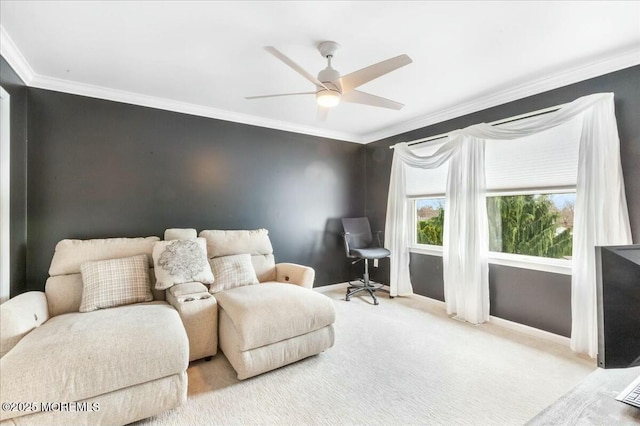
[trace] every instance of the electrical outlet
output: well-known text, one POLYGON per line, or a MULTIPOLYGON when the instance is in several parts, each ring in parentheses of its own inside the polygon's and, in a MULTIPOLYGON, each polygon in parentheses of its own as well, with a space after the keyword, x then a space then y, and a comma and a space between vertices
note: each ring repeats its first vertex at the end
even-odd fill
POLYGON ((375 259, 374 258, 373 263, 374 268, 378 268, 378 265, 379 259, 375 259))

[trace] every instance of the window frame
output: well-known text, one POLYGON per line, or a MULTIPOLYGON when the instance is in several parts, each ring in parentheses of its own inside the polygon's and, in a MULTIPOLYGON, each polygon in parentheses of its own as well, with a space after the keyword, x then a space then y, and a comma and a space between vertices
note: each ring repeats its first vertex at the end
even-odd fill
MULTIPOLYGON (((559 259, 534 256, 488 251, 488 260, 490 264, 527 269, 566 275, 572 275, 572 261, 568 259, 559 259)), ((418 195, 407 197, 407 199, 412 205, 413 228, 409 249, 410 253, 422 254, 436 256, 443 256, 443 247, 435 245, 421 244, 417 242, 417 211, 416 204, 418 200, 427 199, 445 198, 444 194, 430 194, 428 195, 418 195)), ((500 191, 500 190, 487 191, 486 197, 526 195, 572 193, 576 193, 576 186, 564 186, 560 187, 536 188, 530 188, 519 190, 500 191)))

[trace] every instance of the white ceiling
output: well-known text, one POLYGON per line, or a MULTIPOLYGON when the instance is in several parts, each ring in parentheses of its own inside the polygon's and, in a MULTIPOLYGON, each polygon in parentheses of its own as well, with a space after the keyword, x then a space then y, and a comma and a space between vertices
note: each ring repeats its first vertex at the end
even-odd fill
POLYGON ((640 63, 640 2, 559 2, 495 2, 475 1, 449 2, 413 1, 363 2, 331 2, 317 1, 283 2, 35 1, 0 1, 1 53, 28 85, 321 136, 364 143, 640 63), (316 122, 316 104, 313 96, 250 100, 245 96, 315 90, 313 85, 262 49, 268 44, 276 47, 314 75, 327 65, 315 47, 323 40, 334 40, 342 45, 332 63, 343 75, 405 52, 413 59, 413 63, 358 88, 405 104, 404 110, 396 111, 355 104, 342 104, 330 112, 327 122, 316 122))

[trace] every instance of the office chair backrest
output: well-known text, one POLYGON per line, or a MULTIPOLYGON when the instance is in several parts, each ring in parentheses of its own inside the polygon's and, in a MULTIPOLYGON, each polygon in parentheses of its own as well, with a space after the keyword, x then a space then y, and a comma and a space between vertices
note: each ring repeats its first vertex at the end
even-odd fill
POLYGON ((350 234, 344 238, 348 238, 348 243, 351 249, 365 248, 370 247, 373 240, 372 234, 369 222, 367 217, 361 217, 359 218, 343 218, 342 222, 345 233, 350 234))

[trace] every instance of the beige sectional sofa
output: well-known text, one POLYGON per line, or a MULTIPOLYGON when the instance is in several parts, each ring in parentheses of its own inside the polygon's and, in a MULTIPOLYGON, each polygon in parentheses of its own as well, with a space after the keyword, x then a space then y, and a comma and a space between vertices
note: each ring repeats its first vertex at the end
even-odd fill
POLYGON ((163 300, 163 293, 156 293, 154 301, 79 313, 83 290, 80 266, 83 262, 146 254, 150 259, 153 246, 159 237, 97 240, 63 240, 57 245, 45 291, 24 293, 1 305, 0 390, 2 424, 30 425, 113 424, 126 424, 178 406, 185 402, 187 393, 188 340, 178 312, 163 300))
MULTIPOLYGON (((49 425, 90 424, 126 424, 178 406, 186 401, 188 361, 215 355, 219 345, 240 378, 245 379, 322 352, 333 345, 335 312, 331 301, 323 295, 311 291, 315 273, 312 268, 286 263, 276 265, 267 229, 249 231, 201 231, 200 237, 206 239, 206 259, 220 279, 208 287, 198 282, 187 282, 174 285, 166 291, 156 291, 153 251, 160 238, 116 238, 97 240, 62 240, 56 247, 44 292, 26 292, 0 305, 0 376, 1 424, 45 424, 49 425), (104 267, 103 261, 118 269, 126 257, 144 265, 144 275, 138 269, 131 279, 136 280, 145 275, 153 294, 135 293, 137 304, 128 300, 123 306, 111 307, 101 299, 113 297, 101 293, 95 301, 87 300, 91 272, 104 267), (233 279, 240 279, 237 258, 247 260, 251 281, 237 286, 233 279), (234 259, 233 268, 229 269, 228 259, 234 259)), ((196 230, 167 230, 164 240, 193 239, 196 230)))

